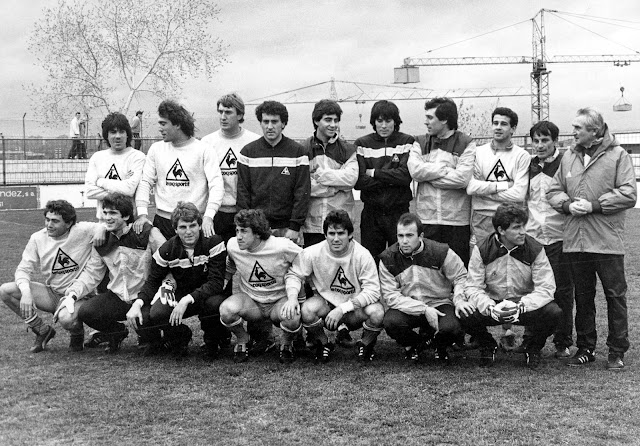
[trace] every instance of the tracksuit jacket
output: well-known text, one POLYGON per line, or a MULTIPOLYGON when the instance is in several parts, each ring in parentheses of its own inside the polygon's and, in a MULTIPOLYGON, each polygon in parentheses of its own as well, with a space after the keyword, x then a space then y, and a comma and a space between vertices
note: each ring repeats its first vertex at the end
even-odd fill
POLYGON ((498 234, 495 233, 485 239, 483 243, 474 247, 469 264, 467 279, 465 286, 465 291, 468 301, 474 305, 480 313, 486 316, 490 315, 490 306, 505 299, 524 304, 524 312, 529 312, 541 308, 553 301, 556 286, 553 272, 542 245, 529 236, 525 235, 525 243, 521 246, 516 246, 510 251, 500 242, 498 234))
POLYGON ((288 228, 298 232, 306 220, 309 207, 310 187, 309 160, 307 151, 303 146, 283 135, 281 141, 273 148, 263 137, 246 145, 241 151, 238 157, 238 174, 237 197, 236 203, 238 210, 247 209, 262 209, 269 220, 272 229, 288 228))
POLYGON ((462 261, 447 245, 425 238, 417 251, 408 256, 401 252, 397 243, 388 248, 380 255, 379 272, 382 296, 382 301, 386 308, 395 309, 409 315, 420 315, 424 313, 426 307, 435 307, 445 304, 451 304, 465 299, 464 294, 464 288, 467 272, 462 261))
POLYGON ((424 224, 456 226, 466 226, 470 225, 471 198, 466 192, 467 185, 473 175, 476 149, 473 139, 459 131, 455 131, 449 138, 441 139, 430 135, 417 137, 419 146, 413 146, 409 155, 408 168, 412 178, 418 183, 416 199, 416 213, 424 224))
POLYGON ((106 243, 99 247, 94 247, 87 264, 77 279, 72 283, 67 292, 73 291, 78 297, 85 296, 97 287, 108 270, 110 279, 107 288, 115 294, 123 301, 130 304, 136 299, 145 282, 147 276, 152 253, 166 241, 158 229, 153 227, 149 224, 145 224, 142 232, 137 234, 130 223, 125 229, 122 235, 118 237, 113 233, 109 231, 106 243))
POLYGON ((635 173, 630 155, 621 147, 605 127, 603 142, 595 147, 589 163, 585 166, 584 161, 585 148, 579 145, 565 153, 547 196, 550 203, 556 210, 566 215, 563 242, 563 252, 581 252, 611 254, 625 254, 623 241, 626 209, 634 207, 637 197, 635 173), (582 216, 572 216, 569 211, 570 202, 578 198, 584 198, 593 204, 593 212, 582 216))
POLYGON ((160 247, 154 254, 148 278, 138 296, 147 305, 151 303, 155 294, 167 274, 171 273, 176 281, 175 297, 177 301, 190 293, 195 302, 202 301, 211 296, 222 294, 226 267, 226 251, 224 243, 220 236, 205 237, 201 229, 198 241, 194 247, 193 256, 191 260, 178 235, 171 238, 160 247))
POLYGON ((303 142, 309 153, 309 165, 311 178, 310 201, 309 209, 304 228, 304 233, 323 233, 323 222, 329 212, 339 209, 347 211, 351 215, 355 204, 352 190, 358 178, 358 165, 354 145, 340 139, 338 135, 325 145, 314 135, 303 142))
POLYGON ((410 150, 415 145, 419 150, 419 145, 412 136, 400 132, 394 131, 389 137, 385 139, 374 133, 359 138, 355 141, 359 171, 359 177, 354 188, 361 191, 361 199, 366 207, 374 209, 379 209, 384 212, 407 209, 412 198, 412 193, 410 188, 411 178, 407 165, 410 150), (375 169, 373 178, 365 174, 366 169, 375 169))
POLYGON ((546 195, 550 188, 555 174, 559 167, 562 157, 562 155, 557 148, 554 156, 546 159, 541 166, 539 156, 532 158, 529 172, 530 180, 527 203, 529 216, 526 228, 526 232, 542 245, 549 245, 562 241, 565 216, 554 209, 548 201, 546 195))

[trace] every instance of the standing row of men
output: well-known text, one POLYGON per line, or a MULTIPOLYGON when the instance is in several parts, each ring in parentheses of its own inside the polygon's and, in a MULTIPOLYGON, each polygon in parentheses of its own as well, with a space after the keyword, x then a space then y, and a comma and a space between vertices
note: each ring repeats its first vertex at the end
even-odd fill
MULTIPOLYGON (((159 106, 159 123, 164 141, 154 144, 146 157, 141 182, 134 188, 138 217, 131 229, 139 236, 150 222, 147 218, 150 191, 154 189, 157 209, 153 223, 167 240, 176 234, 170 217, 180 201, 192 202, 203 215, 202 228, 205 238, 220 233, 226 242, 236 230, 235 213, 241 209, 262 209, 274 234, 300 243, 303 230, 305 248, 324 240, 326 228, 320 233, 320 225, 332 209, 353 209, 352 187, 360 190, 364 207, 361 219, 361 243, 377 261, 381 252, 401 238, 397 232, 399 218, 407 212, 412 198, 411 180, 418 182, 416 210, 422 226, 414 231, 432 240, 447 242, 464 266, 469 265, 469 247, 495 237, 499 244, 494 253, 477 251, 485 267, 504 254, 526 265, 540 255, 537 248, 530 249, 531 260, 512 253, 524 244, 504 245, 493 219, 500 203, 524 204, 529 194, 529 216, 518 220, 544 249, 555 271, 556 302, 562 307, 563 319, 554 338, 558 356, 568 356, 572 329, 571 274, 564 274, 568 256, 574 278, 577 272, 587 275, 577 253, 590 256, 589 280, 583 280, 576 291, 578 351, 568 363, 576 365, 592 361, 595 344, 595 312, 593 306, 596 272, 603 283, 610 313, 609 367, 620 368, 628 345, 622 239, 625 209, 635 204, 635 178, 629 157, 608 132, 600 114, 590 109, 580 110, 573 127, 577 145, 564 162, 556 147, 558 128, 550 122, 540 122, 530 130, 537 156, 532 160, 524 150, 510 142, 517 125, 517 115, 508 108, 498 108, 492 113, 493 140, 477 148, 470 138, 457 130, 457 110, 454 102, 442 97, 425 104, 428 135, 415 137, 399 132, 401 121, 397 107, 389 101, 379 101, 373 106, 370 120, 375 132, 348 144, 339 137, 339 123, 342 112, 337 102, 320 100, 313 112, 314 135, 301 145, 281 134, 288 121, 286 106, 269 100, 255 109, 264 137, 250 133, 239 125, 244 119, 244 104, 234 93, 218 100, 221 129, 199 141, 194 138, 193 118, 182 106, 167 100, 159 106), (613 172, 600 173, 612 168, 608 159, 616 160, 613 172), (601 231, 612 235, 605 245, 601 231), (596 235, 583 235, 591 228, 596 235)), ((113 159, 92 162, 86 179, 94 197, 130 182, 128 190, 112 190, 132 197, 131 188, 140 169, 129 164, 141 158, 130 154, 131 128, 123 122, 111 123, 103 124, 103 134, 112 149, 106 151, 113 159)), ((492 300, 522 300, 512 295, 518 285, 510 284, 492 300)), ((539 342, 539 333, 526 332, 523 350, 539 342)), ((468 307, 455 312, 469 313, 468 307)))

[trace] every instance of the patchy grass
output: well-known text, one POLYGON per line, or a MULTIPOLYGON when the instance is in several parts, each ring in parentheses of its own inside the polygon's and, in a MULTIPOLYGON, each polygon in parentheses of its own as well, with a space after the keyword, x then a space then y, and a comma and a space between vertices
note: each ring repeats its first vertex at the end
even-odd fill
MULTIPOLYGON (((477 368, 477 351, 454 353, 451 366, 441 366, 428 359, 417 365, 404 363, 399 348, 385 335, 380 336, 376 361, 364 367, 355 361, 353 351, 339 348, 332 363, 317 366, 304 356, 290 366, 279 365, 275 356, 257 357, 242 365, 234 365, 229 351, 215 363, 206 363, 197 355, 202 336, 195 320, 189 321, 196 334, 189 359, 179 362, 167 357, 144 359, 137 354, 134 335, 127 338, 120 353, 111 357, 95 349, 76 354, 67 353, 68 335, 61 329, 43 354, 28 354, 33 334, 26 333, 24 324, 3 306, 0 315, 0 445, 36 444, 41 445, 78 444, 102 445, 209 444, 245 445, 300 444, 364 445, 373 444, 432 445, 556 444, 613 445, 638 444, 640 420, 636 415, 640 378, 636 340, 640 312, 634 302, 639 289, 640 226, 636 224, 640 211, 633 210, 629 213, 627 235, 627 267, 629 312, 632 346, 626 357, 626 370, 616 373, 606 371, 606 313, 602 292, 598 292, 598 327, 601 339, 596 363, 577 370, 552 357, 552 344, 547 345, 542 366, 536 371, 525 369, 521 355, 500 354, 494 368, 477 368)), ((42 211, 1 213, 3 256, 0 260, 0 282, 10 281, 29 235, 42 226, 42 211)), ((81 210, 80 219, 92 220, 93 210, 81 210)))

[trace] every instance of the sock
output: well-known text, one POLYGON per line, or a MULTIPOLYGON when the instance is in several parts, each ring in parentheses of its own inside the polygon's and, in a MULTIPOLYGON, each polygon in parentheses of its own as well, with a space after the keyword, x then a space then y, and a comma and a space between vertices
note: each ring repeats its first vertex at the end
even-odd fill
POLYGON ((36 314, 33 314, 35 315, 28 319, 25 319, 25 323, 30 327, 35 334, 40 335, 45 328, 47 327, 44 323, 40 316, 36 314))
POLYGON ((230 332, 236 336, 236 340, 237 344, 246 344, 250 341, 250 336, 244 328, 242 318, 230 324, 226 324, 221 318, 221 323, 228 328, 230 332))
POLYGON ((328 344, 328 338, 324 330, 324 324, 322 319, 318 319, 318 321, 308 325, 303 325, 307 331, 308 335, 314 343, 318 341, 324 345, 328 344))
POLYGON ((363 323, 363 332, 361 342, 365 345, 375 344, 376 341, 379 334, 382 330, 382 328, 374 328, 370 327, 365 323, 363 323))
POLYGON ((282 330, 282 344, 285 345, 292 345, 295 338, 297 334, 301 329, 303 325, 299 325, 296 329, 292 330, 288 329, 289 328, 284 327, 282 323, 280 323, 280 327, 282 330))

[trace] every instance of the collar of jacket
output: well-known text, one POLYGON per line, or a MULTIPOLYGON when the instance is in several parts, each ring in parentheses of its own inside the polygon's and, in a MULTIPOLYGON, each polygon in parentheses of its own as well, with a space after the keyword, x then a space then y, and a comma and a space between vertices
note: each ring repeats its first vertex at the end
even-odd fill
POLYGON ((317 137, 317 135, 315 131, 312 137, 312 141, 316 144, 320 145, 323 147, 327 147, 332 144, 333 144, 338 140, 339 136, 340 136, 338 132, 336 132, 336 135, 325 143, 317 137))
POLYGON ((398 244, 398 250, 403 257, 413 259, 413 257, 421 253, 424 249, 424 241, 420 239, 420 243, 419 247, 410 254, 409 255, 405 255, 402 251, 398 244))
POLYGON ((594 159, 609 148, 615 146, 619 145, 616 139, 610 132, 606 123, 605 122, 604 129, 604 133, 602 137, 595 140, 588 148, 583 146, 577 143, 572 149, 573 153, 578 153, 584 156, 585 153, 591 156, 592 159, 594 159))
POLYGON ((510 141, 508 147, 507 145, 504 149, 500 149, 496 148, 495 143, 496 142, 492 139, 490 143, 490 145, 491 149, 495 152, 499 150, 506 151, 507 151, 511 150, 514 146, 513 141, 510 141))
POLYGON ((382 137, 376 132, 373 133, 373 139, 377 141, 386 142, 387 142, 391 141, 395 139, 398 133, 399 132, 395 130, 388 136, 390 137, 384 138, 382 137))

